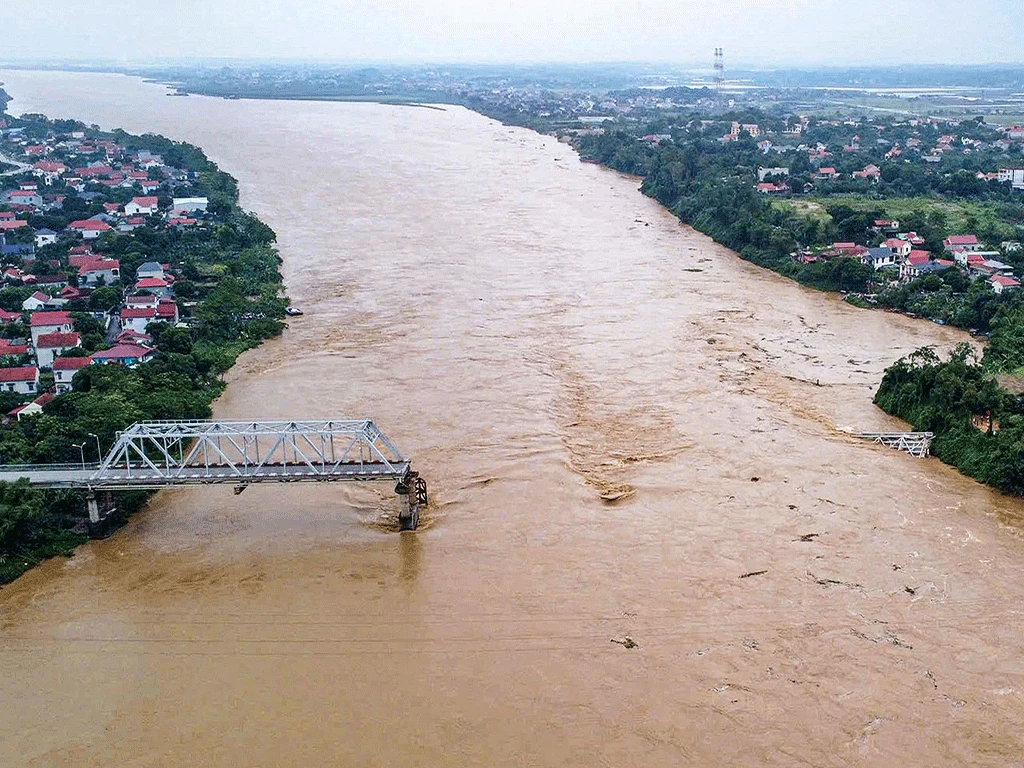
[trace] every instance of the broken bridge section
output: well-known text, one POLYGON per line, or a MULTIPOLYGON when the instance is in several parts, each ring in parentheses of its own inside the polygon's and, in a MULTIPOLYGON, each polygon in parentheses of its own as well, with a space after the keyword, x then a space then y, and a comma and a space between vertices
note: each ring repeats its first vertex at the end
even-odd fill
MULTIPOLYGON (((240 492, 253 483, 288 482, 393 481, 399 498, 399 519, 403 530, 417 527, 419 506, 426 504, 426 486, 411 465, 371 420, 341 420, 247 421, 173 421, 139 422, 120 434, 108 455, 98 464, 0 466, 0 481, 14 482, 25 477, 32 486, 83 489, 89 499, 98 491, 160 488, 187 485, 231 484, 240 492)), ((89 500, 90 519, 100 516, 96 505, 89 500)))
POLYGON ((854 437, 867 440, 906 452, 916 457, 923 458, 930 454, 930 446, 935 434, 929 432, 906 432, 902 433, 863 433, 855 434, 854 437))

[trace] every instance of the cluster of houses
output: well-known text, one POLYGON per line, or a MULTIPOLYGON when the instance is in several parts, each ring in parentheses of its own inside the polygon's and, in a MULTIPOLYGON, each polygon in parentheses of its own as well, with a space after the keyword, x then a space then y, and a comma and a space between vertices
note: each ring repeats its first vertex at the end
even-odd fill
MULTIPOLYGON (((971 131, 958 131, 956 122, 930 119, 914 119, 870 126, 879 138, 863 144, 858 132, 846 143, 828 144, 822 141, 794 144, 778 142, 779 136, 794 138, 803 136, 810 126, 809 117, 800 117, 796 123, 780 134, 767 133, 758 126, 733 123, 731 131, 719 140, 725 142, 737 140, 742 130, 754 137, 759 137, 758 146, 766 154, 792 155, 805 153, 811 169, 803 178, 809 178, 810 184, 847 180, 877 183, 883 177, 879 162, 919 162, 925 164, 940 164, 946 156, 988 152, 1012 162, 1011 150, 1020 147, 1024 138, 1024 126, 1012 126, 989 130, 985 141, 966 134, 978 130, 977 122, 969 121, 971 131), (865 152, 876 161, 862 166, 852 165, 852 159, 843 160, 843 156, 862 157, 865 152), (938 131, 947 131, 936 137, 938 131)), ((806 190, 793 188, 788 181, 793 163, 786 167, 763 168, 759 173, 756 188, 759 193, 769 195, 783 195, 806 190)), ((990 172, 976 172, 977 179, 999 183, 1009 183, 1015 190, 1024 190, 1024 167, 1006 166, 990 172)), ((814 126, 855 131, 862 128, 862 123, 852 120, 818 120, 814 126)))
POLYGON ((0 179, 0 281, 6 287, 19 287, 27 295, 18 311, 0 310, 0 327, 22 324, 0 339, 0 392, 35 398, 7 413, 8 420, 38 413, 48 401, 73 389, 74 374, 88 366, 110 364, 133 366, 149 361, 157 350, 146 328, 152 322, 180 323, 179 308, 174 296, 175 275, 169 265, 151 261, 139 265, 130 281, 122 274, 120 261, 103 253, 104 236, 113 233, 129 233, 142 226, 177 230, 202 226, 210 219, 206 197, 172 195, 179 188, 187 189, 193 173, 167 165, 159 155, 145 151, 129 152, 111 140, 88 138, 85 132, 52 133, 44 141, 25 137, 22 128, 8 128, 0 118, 3 155, 18 164, 16 172, 0 179), (88 312, 104 330, 106 348, 87 354, 68 305, 81 309, 94 292, 104 286, 118 288, 116 306, 88 312), (102 212, 76 220, 64 214, 64 204, 72 194, 102 212), (41 220, 68 222, 64 228, 32 227, 41 220), (40 384, 52 372, 52 384, 40 384))
POLYGON ((869 247, 851 242, 837 242, 825 248, 799 251, 793 254, 794 259, 805 264, 837 257, 856 258, 876 271, 888 271, 904 283, 931 274, 939 274, 956 267, 973 279, 985 279, 997 294, 1020 287, 1020 282, 1012 266, 1000 261, 1004 253, 1022 249, 1017 242, 1004 242, 1000 251, 986 250, 975 234, 950 235, 943 242, 943 255, 937 258, 929 251, 924 249, 925 241, 914 232, 899 232, 899 222, 894 220, 874 220, 872 229, 875 233, 882 234, 885 238, 878 247, 869 247))

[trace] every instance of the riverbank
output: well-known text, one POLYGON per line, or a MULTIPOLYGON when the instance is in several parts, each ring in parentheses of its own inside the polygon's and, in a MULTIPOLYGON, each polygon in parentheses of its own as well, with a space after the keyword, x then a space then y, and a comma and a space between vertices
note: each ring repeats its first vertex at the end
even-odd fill
MULTIPOLYGON (((28 394, 3 393, 5 409, 15 408, 0 429, 0 464, 76 462, 89 449, 113 445, 117 433, 137 421, 209 418, 212 403, 224 390, 223 378, 241 353, 282 332, 287 303, 274 244, 277 236, 268 226, 239 208, 237 181, 210 161, 198 147, 157 136, 99 131, 75 121, 4 115, 5 137, 27 135, 37 141, 35 153, 49 152, 44 168, 67 168, 40 185, 38 210, 18 210, 19 233, 56 232, 53 242, 41 246, 34 261, 77 286, 45 301, 59 302, 74 330, 60 356, 79 361, 56 390, 52 374, 44 372, 38 389, 28 394), (86 220, 104 231, 86 244, 68 229, 71 218, 86 220), (92 286, 78 271, 99 264, 114 280, 92 286), (138 184, 118 183, 129 171, 156 190, 152 197, 139 197, 138 184), (173 197, 202 209, 156 216, 159 205, 169 210, 173 197), (151 207, 150 215, 134 219, 122 212, 141 201, 151 207), (71 177, 74 164, 92 172, 86 182, 71 177), (150 174, 127 170, 133 162, 148 163, 150 174), (125 364, 96 364, 114 354, 125 364), (19 411, 30 403, 33 415, 19 411)), ((35 491, 21 483, 0 488, 0 583, 7 583, 49 556, 68 555, 86 539, 81 498, 75 492, 35 491)), ((116 514, 105 523, 108 532, 145 504, 149 493, 115 493, 116 514)), ((17 311, 33 290, 8 276, 0 300, 4 310, 17 311)), ((15 338, 36 322, 28 311, 23 321, 4 326, 4 338, 15 338)), ((21 182, 38 184, 33 164, 23 163, 21 182)))

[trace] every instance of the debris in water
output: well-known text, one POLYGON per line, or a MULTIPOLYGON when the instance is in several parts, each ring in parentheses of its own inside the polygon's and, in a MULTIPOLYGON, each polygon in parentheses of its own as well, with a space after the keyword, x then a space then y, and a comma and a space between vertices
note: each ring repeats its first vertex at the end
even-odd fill
POLYGON ((631 637, 627 635, 621 639, 613 638, 609 642, 622 645, 625 649, 634 649, 638 647, 638 646, 631 637))
POLYGON ((609 486, 603 489, 599 495, 602 500, 609 503, 613 503, 631 496, 635 494, 635 489, 628 485, 620 486, 609 486))
POLYGON ((913 588, 909 586, 905 586, 904 588, 905 592, 911 595, 915 595, 917 591, 913 588))
POLYGON ((759 650, 759 646, 758 642, 754 639, 750 638, 745 638, 742 644, 747 648, 751 650, 759 650))
POLYGON ((687 272, 699 273, 705 271, 701 268, 683 268, 682 271, 687 272))
POLYGON ((760 477, 758 476, 754 476, 750 478, 751 483, 752 482, 758 482, 760 481, 760 477))
POLYGON ((743 579, 766 574, 768 571, 766 568, 765 570, 761 570, 749 572, 743 574, 738 577, 741 579, 743 579))
POLYGON ((802 542, 808 542, 812 541, 816 538, 820 537, 820 534, 816 533, 807 533, 809 534, 804 534, 800 536, 799 540, 802 542))

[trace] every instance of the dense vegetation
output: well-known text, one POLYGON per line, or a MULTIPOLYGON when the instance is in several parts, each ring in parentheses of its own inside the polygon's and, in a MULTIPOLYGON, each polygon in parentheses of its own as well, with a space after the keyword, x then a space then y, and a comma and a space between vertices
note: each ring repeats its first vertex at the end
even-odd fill
MULTIPOLYGON (((272 229, 238 208, 236 180, 217 169, 198 148, 154 136, 133 137, 121 132, 105 135, 90 131, 90 138, 109 138, 130 149, 148 149, 162 154, 166 161, 196 173, 189 186, 179 186, 180 193, 207 195, 218 224, 183 232, 152 221, 131 233, 106 233, 94 243, 97 250, 120 260, 123 279, 131 281, 139 264, 152 260, 169 265, 182 277, 175 282, 175 293, 186 328, 155 322, 147 328, 158 350, 150 362, 133 367, 91 364, 74 375, 74 391, 52 399, 39 415, 17 421, 0 430, 0 463, 41 463, 78 462, 83 443, 87 460, 95 459, 95 434, 105 450, 113 443, 117 432, 140 420, 209 418, 211 403, 223 389, 222 374, 231 367, 240 353, 281 332, 285 306, 272 229)), ((0 583, 10 580, 43 558, 68 552, 84 540, 80 496, 69 492, 44 492, 0 484, 0 583)), ((103 310, 120 301, 120 287, 98 288, 86 302, 68 309, 103 310)), ((83 337, 83 354, 103 342, 102 334, 89 335, 91 315, 72 314, 83 337)), ((72 195, 69 208, 32 225, 63 229, 69 218, 80 215, 72 195)), ((124 493, 116 500, 120 514, 124 516, 145 502, 146 494, 124 493)), ((0 290, 0 306, 19 310, 23 288, 0 290)), ((56 127, 41 117, 21 121, 29 131, 45 131, 56 127)), ((45 261, 58 246, 45 246, 36 261, 45 261)), ((26 335, 23 325, 13 324, 6 333, 26 335)))
POLYGON ((887 369, 874 401, 886 411, 910 423, 918 430, 935 432, 932 453, 971 477, 1009 492, 1024 495, 1024 398, 1012 395, 1001 388, 977 361, 968 345, 960 345, 944 362, 929 348, 921 349, 887 369))

